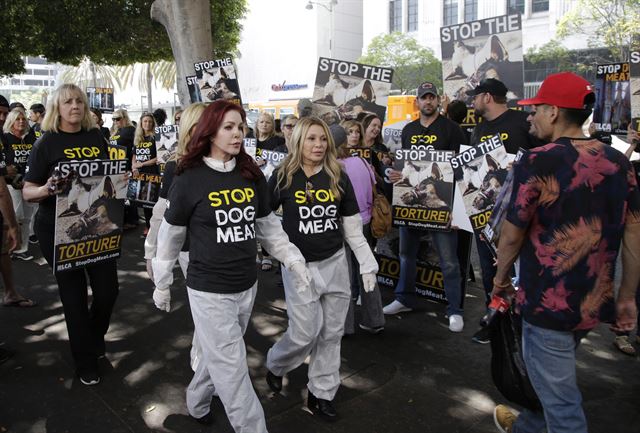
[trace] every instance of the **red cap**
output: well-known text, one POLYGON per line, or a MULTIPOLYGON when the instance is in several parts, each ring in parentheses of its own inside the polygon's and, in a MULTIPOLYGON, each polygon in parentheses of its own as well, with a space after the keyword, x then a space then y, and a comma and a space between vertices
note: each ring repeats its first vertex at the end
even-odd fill
POLYGON ((538 105, 543 104, 572 109, 582 109, 586 108, 585 99, 586 95, 593 94, 593 89, 590 83, 582 77, 570 72, 560 73, 549 75, 543 82, 535 97, 518 101, 518 105, 538 105))

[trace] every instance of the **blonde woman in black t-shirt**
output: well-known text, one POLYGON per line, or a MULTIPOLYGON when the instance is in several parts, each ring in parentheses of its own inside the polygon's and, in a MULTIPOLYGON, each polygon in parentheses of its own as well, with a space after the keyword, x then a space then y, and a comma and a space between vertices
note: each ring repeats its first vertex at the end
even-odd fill
POLYGON ((189 264, 187 272, 187 288, 198 346, 202 354, 186 395, 188 413, 202 423, 211 423, 210 405, 213 395, 217 393, 236 432, 263 433, 267 431, 263 411, 250 380, 243 337, 249 320, 257 289, 257 272, 255 264, 258 240, 295 275, 295 280, 301 289, 308 289, 309 279, 302 254, 288 239, 279 220, 271 211, 266 182, 260 170, 243 148, 243 126, 246 120, 245 112, 240 106, 220 99, 205 109, 179 165, 168 199, 167 208, 159 230, 156 256, 152 261, 155 289, 152 300, 159 309, 169 311, 171 297, 169 289, 173 281, 172 268, 189 233, 189 264))
MULTIPOLYGON (((157 150, 155 144, 155 132, 156 122, 152 113, 145 112, 141 116, 135 130, 131 162, 132 172, 135 177, 140 173, 160 174, 157 162, 157 150)), ((148 234, 152 212, 152 208, 143 207, 143 211, 145 219, 146 227, 144 231, 144 237, 148 234)))
POLYGON ((340 345, 351 296, 347 258, 343 242, 348 242, 359 263, 366 292, 374 289, 378 265, 364 236, 358 204, 350 181, 336 157, 336 149, 327 125, 319 118, 306 117, 299 120, 293 131, 290 152, 268 183, 272 198, 271 205, 273 209, 282 206, 284 228, 291 241, 301 250, 313 279, 309 288, 299 287, 286 269, 282 270, 289 320, 289 328, 280 340, 269 350, 267 358, 267 383, 274 392, 282 390, 282 376, 300 365, 310 355, 308 393, 308 408, 328 420, 335 420, 337 416, 332 401, 339 387, 340 345))
MULTIPOLYGON (((101 132, 97 129, 89 113, 88 103, 85 93, 75 85, 63 84, 50 97, 42 126, 43 134, 30 153, 23 191, 24 200, 40 203, 35 218, 34 228, 43 255, 51 267, 53 262, 56 197, 61 191, 58 181, 51 175, 59 162, 70 160, 108 159, 106 144, 101 132)), ((83 269, 54 272, 63 307, 72 353, 80 381, 86 385, 94 385, 100 382, 97 360, 106 353, 104 337, 109 327, 112 310, 118 294, 117 268, 115 258, 88 265, 83 269), (92 302, 88 307, 88 283, 92 290, 92 302)))

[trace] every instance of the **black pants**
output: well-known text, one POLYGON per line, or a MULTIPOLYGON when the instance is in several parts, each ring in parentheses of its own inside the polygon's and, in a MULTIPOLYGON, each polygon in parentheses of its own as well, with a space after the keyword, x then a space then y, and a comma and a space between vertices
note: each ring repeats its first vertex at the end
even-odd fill
MULTIPOLYGON (((105 353, 105 346, 104 337, 109 327, 110 319, 119 289, 117 273, 117 265, 115 260, 107 260, 77 270, 56 272, 55 275, 64 312, 72 354, 78 372, 97 370, 97 357, 105 353), (92 303, 88 307, 88 282, 91 286, 93 297, 92 303)), ((50 266, 53 266, 53 257, 54 227, 51 221, 45 221, 36 214, 34 230, 39 240, 41 251, 50 266)))

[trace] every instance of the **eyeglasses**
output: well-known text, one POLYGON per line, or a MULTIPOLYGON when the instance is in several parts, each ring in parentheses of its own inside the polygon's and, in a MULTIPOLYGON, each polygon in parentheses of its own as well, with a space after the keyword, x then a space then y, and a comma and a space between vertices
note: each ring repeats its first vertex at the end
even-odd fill
POLYGON ((118 121, 119 121, 123 118, 119 117, 112 117, 112 120, 117 122, 118 121))
POLYGON ((283 124, 282 127, 288 129, 293 129, 295 125, 293 124, 283 124))
POLYGON ((310 181, 306 181, 305 186, 305 194, 306 202, 309 203, 313 203, 314 199, 312 191, 314 190, 314 186, 313 185, 310 181))

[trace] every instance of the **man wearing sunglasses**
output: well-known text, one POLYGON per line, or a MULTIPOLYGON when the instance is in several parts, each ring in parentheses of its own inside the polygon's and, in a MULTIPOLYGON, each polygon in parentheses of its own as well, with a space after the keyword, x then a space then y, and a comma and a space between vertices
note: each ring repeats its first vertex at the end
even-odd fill
MULTIPOLYGON (((518 152, 519 148, 528 149, 543 145, 541 141, 529 133, 530 125, 527 119, 529 113, 518 110, 512 110, 507 107, 507 99, 508 89, 500 80, 489 78, 481 81, 475 89, 466 92, 468 96, 473 97, 473 105, 475 112, 477 124, 471 135, 470 145, 476 146, 495 135, 499 135, 507 152, 514 155, 518 152)), ((482 273, 482 282, 486 297, 487 306, 490 300, 489 296, 493 288, 493 278, 495 274, 495 268, 493 255, 482 239, 476 234, 476 242, 482 273)), ((482 328, 472 337, 473 341, 482 344, 490 343, 488 328, 482 328)))
POLYGON ((557 433, 587 433, 587 426, 576 376, 576 349, 581 339, 601 321, 612 323, 614 331, 630 331, 635 327, 637 315, 635 293, 640 277, 640 194, 631 164, 622 153, 599 141, 585 136, 582 127, 592 112, 595 96, 590 83, 575 74, 566 72, 548 76, 534 98, 519 101, 520 105, 530 105, 531 133, 548 144, 528 151, 513 167, 514 185, 501 231, 493 295, 514 295, 510 272, 516 258, 520 257, 520 275, 516 303, 522 315, 522 339, 523 357, 530 380, 542 406, 542 413, 526 409, 517 417, 503 405, 495 407, 494 420, 500 432, 527 433, 546 431, 557 433), (623 271, 617 299, 614 294, 614 269, 621 242, 623 271))

